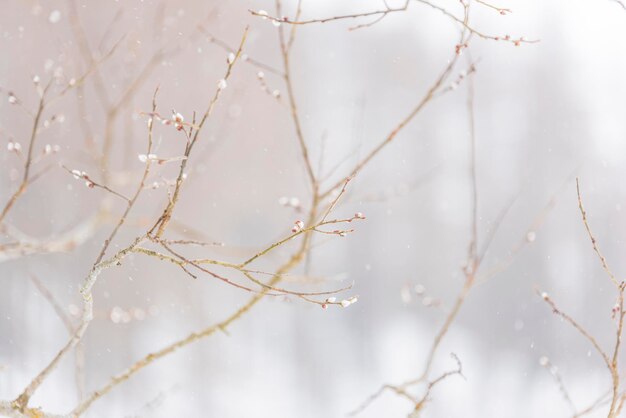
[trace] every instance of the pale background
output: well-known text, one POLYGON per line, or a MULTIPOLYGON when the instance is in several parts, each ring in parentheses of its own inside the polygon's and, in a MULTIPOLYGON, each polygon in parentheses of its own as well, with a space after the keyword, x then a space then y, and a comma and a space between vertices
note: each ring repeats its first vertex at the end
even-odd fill
MULTIPOLYGON (((549 373, 538 362, 545 355, 556 365, 578 409, 586 406, 609 387, 609 375, 589 345, 534 294, 535 285, 551 294, 561 307, 588 326, 603 344, 612 344, 614 292, 592 251, 578 212, 573 174, 580 177, 591 224, 617 277, 626 272, 623 254, 626 159, 626 11, 610 0, 538 0, 500 2, 515 12, 505 17, 475 4, 472 24, 486 33, 541 39, 540 43, 519 46, 473 39, 470 54, 480 62, 475 77, 479 227, 483 237, 502 207, 518 196, 486 259, 486 268, 497 264, 526 233, 530 224, 555 194, 557 200, 532 244, 521 251, 510 268, 473 290, 439 352, 437 371, 454 365, 447 354, 454 351, 462 361, 466 380, 454 376, 436 388, 424 417, 566 417, 572 414, 549 373)), ((229 336, 219 333, 153 364, 94 404, 88 417, 343 417, 383 383, 399 383, 418 374, 444 312, 401 294, 418 283, 448 308, 462 284, 470 226, 469 146, 466 84, 430 104, 354 182, 338 214, 365 213, 368 217, 349 238, 331 240, 312 251, 311 274, 326 279, 313 290, 352 283, 360 301, 347 309, 321 309, 298 300, 267 299, 231 327, 229 336)), ((292 55, 293 78, 306 138, 317 162, 322 137, 326 137, 325 167, 329 168, 353 153, 336 178, 382 139, 418 101, 452 55, 459 28, 437 11, 416 3, 369 28, 348 32, 354 20, 299 27, 292 55)), ((203 250, 215 257, 238 260, 284 235, 297 215, 277 203, 281 196, 306 198, 307 186, 288 110, 259 88, 255 67, 240 62, 205 132, 175 217, 210 239, 226 242, 225 248, 203 250)), ((91 390, 151 351, 224 318, 250 295, 205 277, 194 281, 173 266, 136 256, 103 274, 94 291, 96 316, 85 337, 87 388, 91 390), (108 317, 115 306, 153 311, 145 320, 114 324, 108 317)), ((248 9, 273 11, 273 1, 164 1, 165 26, 155 26, 158 1, 78 1, 80 16, 91 44, 95 46, 119 9, 123 10, 106 46, 127 33, 121 48, 101 69, 111 97, 117 97, 159 46, 174 46, 213 10, 205 26, 215 36, 236 46, 245 25, 251 25, 246 53, 275 67, 281 67, 275 26, 250 15, 248 9)), ((13 399, 66 341, 68 332, 28 278, 29 273, 39 277, 64 305, 79 304, 78 288, 111 226, 106 224, 88 242, 69 253, 29 257, 0 263, 0 399, 13 399)), ((65 1, 0 1, 0 88, 12 90, 32 109, 37 103, 31 80, 51 60, 71 76, 81 69, 65 1), (48 21, 54 9, 62 13, 58 23, 48 21)), ((137 178, 142 167, 135 155, 145 148, 145 122, 135 112, 149 109, 152 92, 160 84, 159 107, 165 115, 173 108, 185 115, 204 108, 223 69, 227 53, 201 38, 185 44, 183 53, 166 59, 147 77, 117 125, 113 168, 137 178)), ((61 169, 54 169, 22 198, 8 220, 35 237, 64 231, 95 212, 103 192, 87 189, 61 169)), ((55 106, 67 119, 42 133, 39 142, 62 145, 57 161, 91 172, 73 96, 55 106)), ((3 203, 18 184, 11 179, 22 162, 4 146, 12 136, 26 146, 30 120, 4 97, 0 102, 0 197, 3 203)), ((67 412, 76 403, 72 355, 68 357, 31 401, 51 412, 67 412)), ((303 19, 381 9, 378 1, 304 0, 303 19)), ((404 417, 411 409, 406 401, 388 393, 363 412, 362 417, 404 417)), ((165 198, 163 189, 147 192, 134 213, 138 216, 154 217, 165 198)), ((86 91, 88 115, 101 141, 102 110, 91 85, 86 91)), ((180 137, 162 136, 159 153, 173 155, 182 146, 180 137)), ((283 248, 259 266, 270 269, 290 253, 283 248)), ((117 238, 120 246, 132 239, 139 229, 130 226, 117 238)), ((269 87, 284 90, 280 80, 268 73, 269 87)), ((296 2, 285 1, 285 8, 291 16, 296 2)), ((457 2, 441 3, 460 13, 457 2)))

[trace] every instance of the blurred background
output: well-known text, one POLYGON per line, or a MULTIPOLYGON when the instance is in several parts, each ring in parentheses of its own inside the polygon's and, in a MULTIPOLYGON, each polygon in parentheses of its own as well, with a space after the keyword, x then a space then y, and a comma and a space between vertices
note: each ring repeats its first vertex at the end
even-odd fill
MULTIPOLYGON (((295 198, 307 209, 310 195, 282 78, 266 69, 261 83, 253 60, 282 70, 277 26, 250 14, 249 9, 276 12, 271 1, 0 1, 0 90, 0 200, 3 204, 19 185, 38 95, 32 79, 54 80, 56 92, 89 69, 80 39, 85 40, 97 59, 120 44, 85 82, 46 109, 35 148, 36 171, 47 170, 18 201, 6 219, 0 243, 10 243, 18 230, 25 241, 46 242, 73 237, 71 248, 47 248, 45 255, 0 251, 0 399, 14 399, 68 339, 66 327, 33 281, 39 280, 77 323, 81 302, 78 290, 125 203, 101 190, 86 188, 57 164, 103 179, 97 161, 108 126, 112 144, 108 174, 112 188, 131 194, 145 166, 136 156, 146 151, 146 117, 155 87, 160 87, 157 103, 160 114, 203 112, 223 75, 228 53, 221 42, 236 48, 247 24, 251 28, 244 50, 249 60, 239 62, 200 138, 172 225, 173 237, 219 242, 225 245, 189 249, 187 255, 239 262, 287 234, 300 213, 284 203, 295 198)), ((607 349, 613 344, 615 291, 593 251, 577 209, 575 176, 579 176, 589 221, 616 277, 624 275, 626 140, 626 53, 626 12, 616 1, 584 0, 521 1, 503 0, 497 5, 514 11, 505 15, 472 1, 470 24, 484 34, 541 40, 520 46, 473 37, 446 84, 476 62, 473 74, 479 247, 486 243, 504 209, 510 206, 484 258, 479 278, 437 353, 433 375, 455 367, 450 352, 460 357, 464 377, 452 376, 433 390, 424 417, 569 417, 575 412, 555 381, 559 375, 577 411, 583 410, 610 388, 609 374, 592 347, 537 296, 535 289, 548 292, 560 307, 587 327, 607 349), (504 262, 505 270, 487 274, 504 262)), ((308 260, 285 279, 284 287, 318 291, 355 284, 343 297, 358 295, 357 305, 324 309, 296 298, 268 297, 230 327, 158 361, 98 399, 86 417, 343 417, 385 383, 397 384, 420 375, 434 337, 462 287, 472 222, 471 146, 467 80, 434 100, 352 181, 335 214, 341 218, 359 211, 368 216, 345 238, 317 234, 308 260)), ((341 179, 412 110, 453 57, 461 26, 428 5, 411 1, 406 11, 390 14, 372 27, 348 30, 372 17, 298 26, 291 54, 291 75, 305 139, 326 187, 341 179)), ((133 254, 121 266, 105 271, 94 288, 95 319, 84 337, 86 391, 92 391, 148 353, 226 318, 251 296, 206 275, 193 280, 174 265, 133 254)), ((110 249, 122 248, 155 221, 167 200, 167 183, 175 178, 177 163, 156 167, 145 192, 110 249)), ((30 402, 50 412, 67 413, 78 403, 72 355, 68 355, 30 402)), ((384 9, 379 1, 302 1, 302 20, 384 9)), ((389 391, 358 415, 364 417, 405 417, 412 404, 389 391)), ((169 157, 182 155, 185 140, 170 127, 155 127, 156 154, 169 157)), ((271 272, 289 257, 298 243, 289 243, 258 262, 254 268, 271 272)), ((461 17, 463 8, 457 1, 435 3, 461 17)), ((283 1, 283 14, 294 17, 296 1, 283 1)))

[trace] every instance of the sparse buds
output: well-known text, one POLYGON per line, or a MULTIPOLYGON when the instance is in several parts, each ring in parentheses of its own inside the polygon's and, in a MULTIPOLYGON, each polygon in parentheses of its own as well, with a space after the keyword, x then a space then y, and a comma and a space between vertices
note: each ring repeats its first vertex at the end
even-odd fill
POLYGON ((300 220, 297 220, 294 224, 291 231, 294 233, 297 233, 301 231, 304 227, 304 222, 300 220))
POLYGON ((174 125, 177 130, 183 130, 184 128, 183 121, 184 123, 184 118, 181 114, 174 111, 173 112, 172 120, 174 123, 174 125))
POLYGON ((342 300, 340 303, 342 307, 346 308, 351 305, 357 302, 358 300, 359 299, 355 296, 352 297, 346 300, 342 300))
POLYGON ((76 180, 82 179, 85 180, 85 186, 90 188, 94 188, 96 185, 89 177, 86 172, 78 170, 71 170, 70 172, 76 180))
POLYGON ((87 176, 86 172, 78 170, 74 169, 76 170, 71 170, 71 173, 74 177, 76 179, 86 178, 87 176))
POLYGON ((236 56, 233 52, 229 53, 227 59, 227 63, 232 65, 234 63, 236 56))
POLYGON ((366 216, 361 212, 357 212, 354 214, 354 218, 359 219, 366 219, 366 216))
POLYGON ((9 151, 20 152, 21 150, 21 145, 19 142, 9 141, 7 145, 7 150, 9 151))
POLYGON ((218 89, 220 90, 224 90, 227 86, 227 81, 224 79, 222 79, 218 81, 218 89))
POLYGON ((612 317, 615 318, 619 313, 621 309, 620 304, 618 303, 616 303, 613 307, 611 311, 612 313, 612 317))
POLYGON ((138 157, 139 161, 143 163, 145 163, 149 161, 154 161, 158 160, 158 156, 155 154, 139 154, 138 157))

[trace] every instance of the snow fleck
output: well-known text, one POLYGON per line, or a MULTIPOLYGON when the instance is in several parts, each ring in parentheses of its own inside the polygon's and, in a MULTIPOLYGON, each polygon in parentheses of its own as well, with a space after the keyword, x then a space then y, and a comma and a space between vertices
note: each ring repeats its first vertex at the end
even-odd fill
POLYGON ((44 70, 47 72, 49 72, 52 68, 54 65, 54 61, 51 59, 47 59, 44 63, 44 70))
POLYGON ((133 315, 136 320, 141 321, 145 319, 146 317, 146 313, 143 309, 139 308, 137 308, 133 310, 133 315))
POLYGON ((74 316, 78 316, 79 312, 80 314, 80 309, 74 304, 70 304, 68 307, 68 311, 70 315, 74 316))
POLYGON ((61 19, 61 12, 58 10, 53 10, 50 14, 48 19, 50 23, 58 23, 61 19))
POLYGON ((110 320, 114 323, 119 323, 122 319, 123 314, 124 312, 120 307, 116 306, 111 310, 110 316, 110 320))
POLYGON ((403 286, 401 290, 401 299, 404 304, 406 304, 410 303, 412 299, 412 295, 409 288, 407 286, 403 286))
POLYGON ((160 308, 156 305, 151 305, 148 310, 148 313, 152 316, 158 316, 160 313, 160 308))

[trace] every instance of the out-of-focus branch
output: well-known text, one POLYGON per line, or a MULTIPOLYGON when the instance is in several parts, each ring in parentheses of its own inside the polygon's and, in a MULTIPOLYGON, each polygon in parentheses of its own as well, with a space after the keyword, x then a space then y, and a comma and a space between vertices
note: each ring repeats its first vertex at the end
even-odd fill
POLYGON ((22 178, 21 182, 17 189, 8 200, 0 213, 0 225, 2 223, 9 212, 12 208, 19 197, 25 192, 30 180, 30 173, 33 160, 33 152, 41 117, 45 107, 45 103, 46 95, 52 85, 52 78, 42 91, 36 113, 35 114, 30 136, 28 149, 24 166, 22 178))
POLYGON ((614 2, 618 4, 622 9, 626 11, 626 4, 621 0, 611 0, 614 2))
POLYGON ((399 124, 395 126, 387 136, 359 162, 351 169, 349 175, 339 180, 325 190, 320 193, 320 199, 324 199, 343 185, 347 178, 353 177, 375 157, 389 144, 393 141, 398 134, 406 127, 435 96, 436 93, 446 81, 456 63, 459 55, 455 54, 448 64, 435 81, 421 100, 399 124))
MULTIPOLYGON (((223 50, 229 53, 236 53, 237 49, 234 48, 224 41, 214 36, 204 27, 200 25, 198 28, 199 31, 204 34, 208 42, 218 46, 223 50)), ((258 68, 263 70, 277 75, 284 78, 284 73, 280 70, 276 68, 251 57, 247 54, 242 54, 242 60, 251 65, 258 68)))
POLYGON ((104 222, 107 215, 108 211, 102 208, 95 214, 90 216, 84 221, 73 227, 67 231, 50 237, 38 238, 32 237, 20 231, 14 226, 5 224, 4 228, 7 234, 15 239, 15 241, 0 244, 0 263, 11 260, 35 254, 41 254, 61 252, 68 252, 81 245, 94 235, 94 234, 104 222))
MULTIPOLYGON (((284 78, 287 89, 290 110, 302 156, 303 161, 312 189, 317 196, 318 183, 312 165, 307 144, 304 137, 298 112, 292 81, 290 63, 290 46, 294 43, 295 31, 291 31, 289 40, 285 40, 283 27, 279 26, 278 30, 279 42, 284 70, 284 78)), ((276 5, 277 13, 281 15, 281 4, 280 0, 276 0, 276 5)), ((300 13, 300 5, 298 5, 298 13, 300 13)))
MULTIPOLYGON (((33 275, 29 275, 30 278, 41 294, 53 308, 56 314, 63 323, 70 335, 72 335, 74 331, 74 325, 71 319, 49 289, 45 286, 43 282, 33 275)), ((75 379, 78 397, 79 400, 82 400, 85 389, 85 377, 84 372, 85 354, 82 344, 79 343, 75 349, 75 379)))

